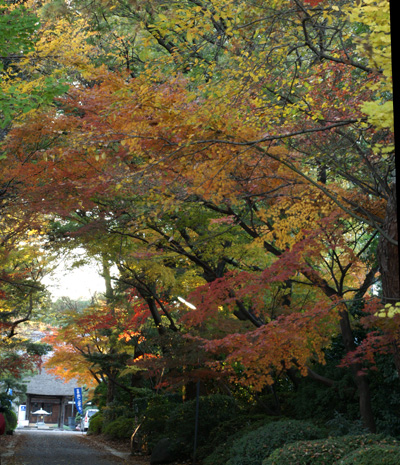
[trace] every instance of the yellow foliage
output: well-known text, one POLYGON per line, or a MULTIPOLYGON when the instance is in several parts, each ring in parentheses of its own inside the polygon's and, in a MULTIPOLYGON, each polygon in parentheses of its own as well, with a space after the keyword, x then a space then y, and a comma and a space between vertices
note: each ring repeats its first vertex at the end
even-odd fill
POLYGON ((92 63, 92 59, 96 52, 94 47, 87 42, 88 38, 94 33, 89 31, 87 22, 82 18, 78 18, 72 22, 65 19, 58 19, 57 22, 47 21, 42 27, 40 33, 40 39, 36 45, 35 50, 27 55, 21 63, 21 67, 34 74, 41 73, 51 72, 55 75, 59 75, 65 78, 69 78, 69 73, 73 72, 77 72, 81 73, 83 77, 89 77, 96 74, 96 69, 92 63))
POLYGON ((273 242, 283 250, 290 248, 304 238, 305 233, 304 230, 313 230, 320 227, 320 220, 330 214, 337 208, 334 202, 326 198, 317 189, 310 187, 305 190, 303 185, 303 191, 300 198, 296 198, 284 197, 268 209, 263 215, 267 216, 270 221, 274 226, 273 230, 266 233, 265 240, 273 242))
POLYGON ((390 303, 386 304, 384 308, 378 311, 375 315, 382 318, 392 318, 396 315, 400 314, 400 302, 396 302, 394 305, 390 303))
POLYGON ((391 36, 390 9, 390 4, 389 0, 358 0, 359 7, 353 9, 350 15, 351 20, 368 26, 368 32, 361 35, 358 48, 359 52, 368 59, 369 63, 378 71, 382 73, 378 81, 373 87, 379 94, 377 100, 365 103, 362 108, 365 113, 373 125, 380 129, 388 128, 394 131, 393 102, 382 96, 383 92, 391 94, 393 90, 392 75, 391 36))

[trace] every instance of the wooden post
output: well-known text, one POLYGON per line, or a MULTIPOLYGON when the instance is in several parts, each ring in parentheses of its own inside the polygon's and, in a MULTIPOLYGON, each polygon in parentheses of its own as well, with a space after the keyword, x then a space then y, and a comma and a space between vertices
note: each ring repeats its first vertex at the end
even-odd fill
POLYGON ((60 429, 64 429, 65 415, 65 397, 62 397, 61 400, 61 405, 60 420, 61 426, 60 424, 60 429))
POLYGON ((29 427, 30 419, 30 411, 31 407, 30 396, 28 393, 26 401, 26 418, 24 419, 28 420, 28 425, 29 427))

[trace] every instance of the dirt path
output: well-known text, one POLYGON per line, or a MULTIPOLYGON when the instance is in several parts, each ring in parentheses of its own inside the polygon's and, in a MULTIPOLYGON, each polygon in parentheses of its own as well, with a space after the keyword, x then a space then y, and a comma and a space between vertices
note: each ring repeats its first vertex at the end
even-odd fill
POLYGON ((82 465, 86 464, 105 465, 120 465, 126 463, 123 455, 117 456, 103 447, 97 447, 77 432, 49 431, 24 430, 15 432, 13 438, 8 445, 5 443, 1 456, 1 465, 82 465))

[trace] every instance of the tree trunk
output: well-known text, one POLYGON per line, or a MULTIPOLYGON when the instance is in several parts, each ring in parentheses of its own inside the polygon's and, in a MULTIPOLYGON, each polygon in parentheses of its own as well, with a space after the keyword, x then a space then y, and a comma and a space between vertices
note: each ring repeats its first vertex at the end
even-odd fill
MULTIPOLYGON (((381 276, 383 303, 394 303, 400 300, 400 271, 398 247, 389 241, 385 236, 381 234, 378 246, 378 260, 381 276)), ((386 209, 386 217, 382 228, 385 234, 398 243, 397 203, 396 192, 396 184, 391 185, 391 190, 386 209)))
MULTIPOLYGON (((389 303, 394 305, 397 301, 400 301, 400 268, 398 246, 392 243, 381 234, 378 246, 378 260, 381 277, 382 291, 382 302, 384 305, 389 303)), ((396 184, 394 183, 388 199, 384 224, 382 228, 386 235, 398 242, 397 200, 396 193, 396 184)), ((395 367, 400 377, 400 346, 395 340, 393 343, 393 356, 395 367)))
MULTIPOLYGON (((376 426, 372 409, 369 382, 367 376, 360 373, 362 368, 361 364, 357 363, 351 366, 354 381, 358 389, 359 399, 359 406, 360 414, 364 427, 368 428, 369 431, 374 432, 376 431, 376 426)), ((344 303, 341 304, 340 319, 340 326, 343 343, 347 353, 355 350, 356 349, 353 332, 351 326, 347 309, 344 303)))
MULTIPOLYGON (((105 282, 106 291, 105 294, 107 304, 109 308, 109 312, 111 316, 115 317, 114 292, 112 285, 111 275, 110 270, 110 265, 106 257, 102 254, 102 276, 105 282)), ((114 367, 110 367, 108 372, 106 372, 107 378, 107 388, 106 405, 110 405, 114 401, 115 395, 115 374, 113 368, 114 367)), ((116 339, 114 334, 111 334, 109 338, 109 350, 108 355, 112 361, 117 352, 116 345, 116 339)))
POLYGON ((106 289, 105 296, 108 304, 111 304, 113 300, 114 296, 114 290, 112 286, 112 281, 110 269, 110 265, 107 259, 103 256, 102 257, 102 276, 104 280, 106 289))

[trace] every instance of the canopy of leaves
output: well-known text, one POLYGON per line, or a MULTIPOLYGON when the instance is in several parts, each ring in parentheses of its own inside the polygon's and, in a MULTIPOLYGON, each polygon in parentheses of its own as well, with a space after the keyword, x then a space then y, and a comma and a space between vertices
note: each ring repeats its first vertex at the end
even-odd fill
MULTIPOLYGON (((153 386, 178 385, 200 377, 246 386, 257 392, 277 383, 292 371, 311 376, 313 363, 325 363, 325 350, 340 333, 358 391, 366 384, 359 373, 372 358, 369 348, 376 344, 386 353, 397 350, 397 318, 367 317, 371 287, 388 268, 376 254, 377 240, 394 263, 399 258, 386 252, 398 243, 387 224, 394 224, 395 175, 389 18, 389 2, 310 1, 270 2, 230 0, 173 2, 75 1, 3 8, 3 19, 18 17, 23 27, 11 30, 19 50, 0 34, 0 44, 8 61, 3 60, 1 94, 6 102, 17 95, 14 107, 6 104, 2 114, 6 133, 2 145, 0 184, 3 190, 1 218, 8 232, 37 230, 45 234, 45 250, 70 249, 77 245, 101 262, 107 287, 105 302, 67 316, 49 339, 57 351, 50 362, 57 373, 72 377, 77 371, 84 381, 119 383, 118 377, 146 375, 153 386), (362 323, 370 335, 358 342, 353 331, 362 323), (110 266, 115 264, 120 275, 111 277, 110 266)), ((398 301, 398 288, 384 289, 384 296, 398 301)), ((13 248, 9 245, 3 256, 9 261, 13 248)))

